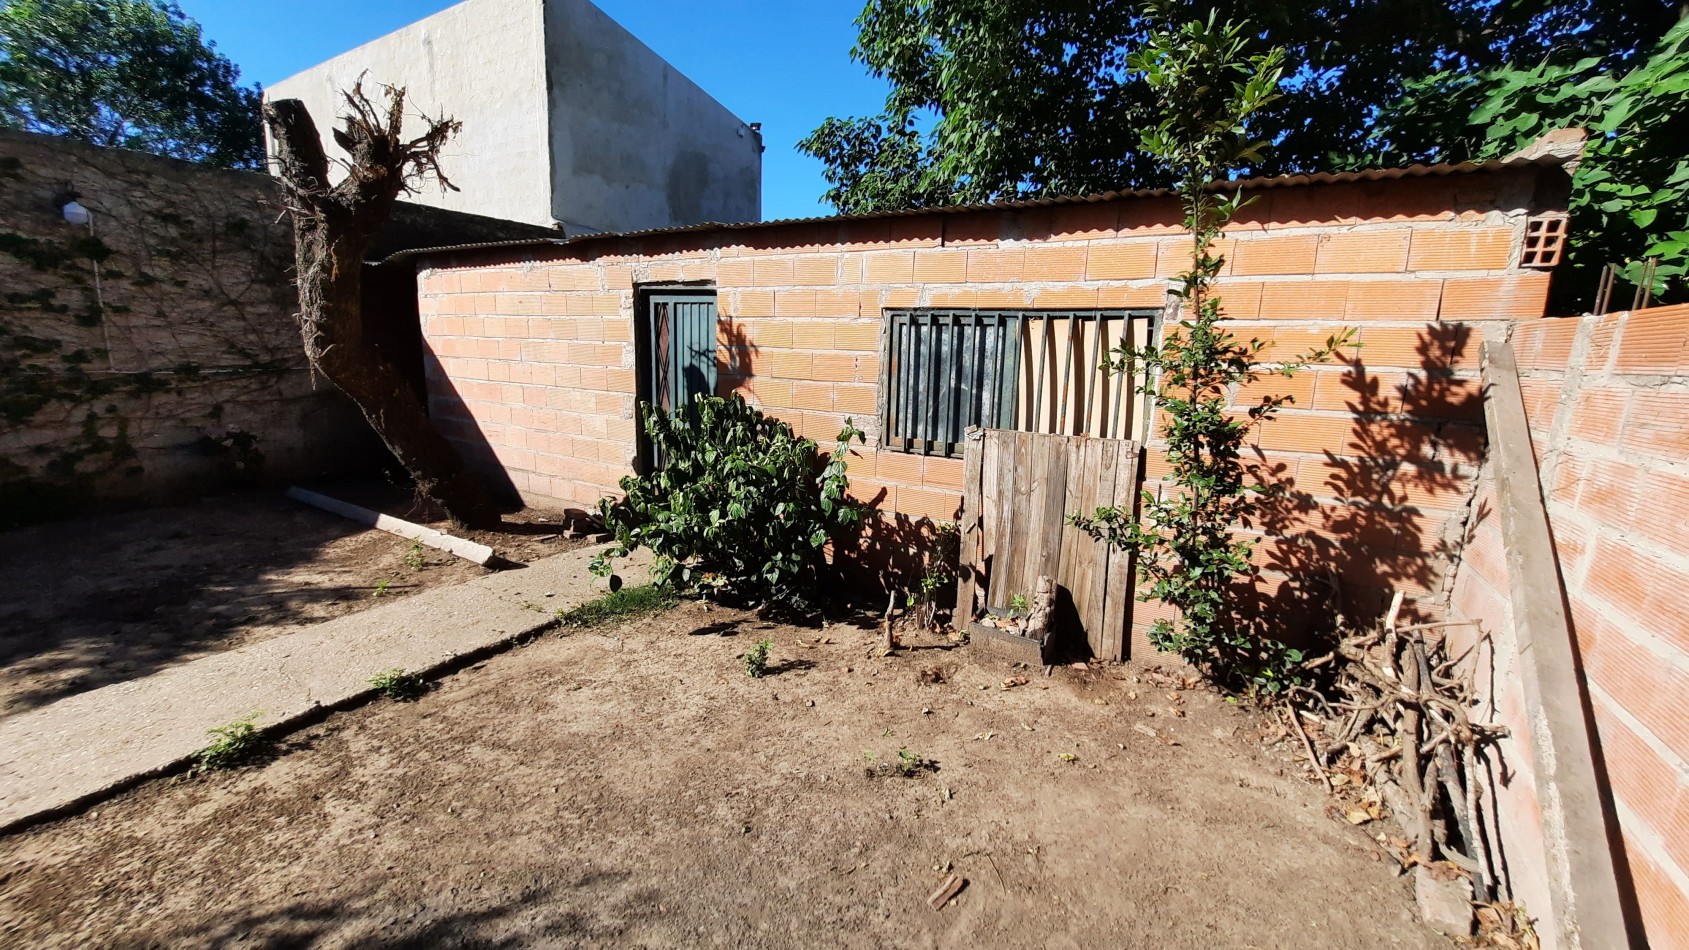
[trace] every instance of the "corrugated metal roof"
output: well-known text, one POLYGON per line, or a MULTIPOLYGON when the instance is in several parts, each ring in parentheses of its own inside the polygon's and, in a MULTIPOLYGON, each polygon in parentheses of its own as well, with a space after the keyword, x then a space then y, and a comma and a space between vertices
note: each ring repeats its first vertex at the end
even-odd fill
MULTIPOLYGON (((560 239, 517 240, 443 246, 402 251, 383 260, 383 264, 423 255, 518 247, 571 246, 607 240, 632 239, 711 232, 723 232, 930 215, 945 215, 1090 204, 1127 199, 1165 197, 1176 193, 1171 188, 1156 188, 1105 192, 1083 196, 1056 196, 983 203, 733 223, 716 222, 628 231, 582 234, 560 239)), ((1577 158, 1561 150, 1540 154, 1521 154, 1479 162, 1416 164, 1403 167, 1257 177, 1218 183, 1214 190, 1255 190, 1466 175, 1512 168, 1563 166, 1577 158)))

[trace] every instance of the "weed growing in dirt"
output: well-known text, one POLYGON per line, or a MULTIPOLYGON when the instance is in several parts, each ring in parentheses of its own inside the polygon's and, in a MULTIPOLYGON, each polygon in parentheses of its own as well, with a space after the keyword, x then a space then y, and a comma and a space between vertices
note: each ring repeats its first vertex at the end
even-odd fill
POLYGON ((899 774, 906 778, 912 777, 929 767, 931 763, 918 753, 911 752, 905 748, 900 748, 897 753, 898 757, 896 768, 899 774))
POLYGON ((763 639, 746 652, 744 658, 745 673, 752 678, 763 678, 767 673, 768 655, 773 642, 768 639, 763 639))
POLYGON ((234 768, 253 760, 266 744, 255 724, 260 713, 254 712, 246 716, 225 725, 211 728, 208 732, 214 739, 211 743, 194 754, 193 774, 197 774, 234 768))
POLYGON ((865 773, 870 778, 895 776, 908 779, 917 777, 923 773, 939 771, 937 762, 907 748, 899 748, 896 754, 896 760, 875 764, 873 752, 865 752, 864 756, 868 763, 865 773))
POLYGON ((398 702, 405 702, 417 700, 426 690, 427 684, 419 674, 408 672, 401 668, 392 668, 381 672, 371 677, 368 682, 388 699, 398 702))
POLYGON ((391 584, 391 579, 383 579, 376 584, 371 596, 379 598, 386 595, 391 584))
POLYGON ((957 525, 952 522, 938 522, 933 525, 931 538, 921 552, 925 570, 914 588, 907 593, 907 606, 913 611, 917 623, 923 629, 935 628, 939 594, 952 588, 956 580, 959 535, 957 525))
POLYGON ((403 559, 406 567, 414 571, 422 569, 425 565, 423 546, 419 541, 413 541, 403 559))
POLYGON ((675 605, 678 601, 672 591, 655 584, 621 589, 596 600, 574 608, 557 611, 557 617, 566 627, 583 628, 616 621, 636 619, 658 613, 675 605))

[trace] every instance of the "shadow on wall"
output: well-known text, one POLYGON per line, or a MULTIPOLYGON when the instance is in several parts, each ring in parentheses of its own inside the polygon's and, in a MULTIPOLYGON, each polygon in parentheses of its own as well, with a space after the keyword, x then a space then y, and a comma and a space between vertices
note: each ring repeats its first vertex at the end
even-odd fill
MULTIPOLYGON (((1453 367, 1476 357, 1478 344, 1469 325, 1429 324, 1414 343, 1418 369, 1403 373, 1371 371, 1361 348, 1340 376, 1346 395, 1342 403, 1355 420, 1340 451, 1325 449, 1323 461, 1303 460, 1295 465, 1270 460, 1257 448, 1253 473, 1271 488, 1252 527, 1269 536, 1257 546, 1257 566, 1280 577, 1258 576, 1238 592, 1246 614, 1263 634, 1298 645, 1316 645, 1333 633, 1335 605, 1353 626, 1374 622, 1386 611, 1393 589, 1433 603, 1440 596, 1449 559, 1457 554, 1445 520, 1464 523, 1461 512, 1472 489, 1482 454, 1482 393, 1473 380, 1454 377, 1453 367)), ((1296 425, 1295 419, 1283 415, 1270 425, 1296 425)))
MULTIPOLYGON (((427 408, 435 428, 450 440, 467 467, 481 479, 485 488, 499 503, 518 508, 522 506, 521 494, 476 417, 455 383, 443 369, 425 336, 421 343, 423 364, 428 395, 427 408)), ((545 408, 499 402, 498 410, 512 415, 507 424, 512 432, 522 432, 527 452, 542 451, 550 447, 546 444, 535 445, 536 439, 544 444, 547 434, 533 426, 521 426, 518 414, 546 415, 545 408)), ((551 432, 549 436, 554 439, 561 433, 551 432)), ((497 385, 483 382, 476 385, 497 385)))
MULTIPOLYGON (((893 597, 899 610, 907 606, 906 594, 919 588, 921 579, 931 572, 957 577, 954 534, 946 535, 932 519, 883 510, 867 512, 857 532, 835 545, 832 561, 847 599, 862 601, 879 613, 893 597)), ((954 582, 941 585, 937 591, 939 618, 943 621, 954 606, 956 586, 954 582)), ((865 508, 884 505, 887 491, 883 489, 863 502, 865 508)), ((959 509, 951 520, 960 521, 959 509)))
POLYGON ((755 368, 760 349, 746 332, 744 326, 727 315, 717 318, 717 395, 725 397, 737 391, 748 398, 755 395, 755 368))

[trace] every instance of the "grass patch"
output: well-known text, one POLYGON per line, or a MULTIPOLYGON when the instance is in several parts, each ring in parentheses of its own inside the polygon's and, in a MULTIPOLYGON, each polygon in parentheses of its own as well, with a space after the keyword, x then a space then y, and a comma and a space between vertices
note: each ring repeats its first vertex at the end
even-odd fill
POLYGON ((654 584, 618 590, 596 600, 572 609, 558 611, 557 616, 564 626, 582 628, 640 618, 658 613, 675 605, 679 599, 668 589, 654 584))

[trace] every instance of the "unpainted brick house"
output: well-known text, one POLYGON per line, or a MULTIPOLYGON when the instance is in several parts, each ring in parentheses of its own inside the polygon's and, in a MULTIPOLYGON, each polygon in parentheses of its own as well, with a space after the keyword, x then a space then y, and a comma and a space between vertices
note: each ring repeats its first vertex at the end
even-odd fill
MULTIPOLYGON (((1097 369, 1101 352, 1125 338, 1146 342, 1167 314, 1169 278, 1188 263, 1190 247, 1176 199, 1160 191, 912 212, 678 229, 421 252, 417 261, 431 410, 438 424, 479 467, 519 496, 589 509, 641 463, 636 404, 643 398, 669 405, 699 391, 735 392, 824 444, 851 418, 870 438, 850 462, 852 493, 877 507, 883 524, 958 517, 961 479, 960 432, 971 424, 1142 439, 1151 429, 1131 388, 1097 369)), ((1353 358, 1270 383, 1296 398, 1256 439, 1262 473, 1292 489, 1263 525, 1261 596, 1289 611, 1308 595, 1296 581, 1338 567, 1347 597, 1362 610, 1379 610, 1391 589, 1406 589, 1420 613, 1439 614, 1447 601, 1448 546, 1466 520, 1483 441, 1477 362, 1481 337, 1509 321, 1541 317, 1565 222, 1568 175, 1559 157, 1246 181, 1253 202, 1227 230, 1222 295, 1233 329, 1288 357, 1348 326, 1363 344, 1353 358)), ((1138 607, 1132 625, 1141 629, 1157 615, 1154 605, 1138 607)), ((1145 469, 1152 482, 1162 469, 1151 439, 1145 469)), ((1256 401, 1266 390, 1238 392, 1238 405, 1256 401)))

